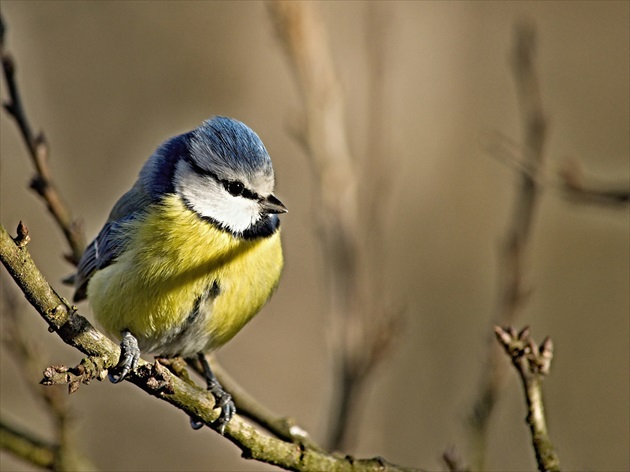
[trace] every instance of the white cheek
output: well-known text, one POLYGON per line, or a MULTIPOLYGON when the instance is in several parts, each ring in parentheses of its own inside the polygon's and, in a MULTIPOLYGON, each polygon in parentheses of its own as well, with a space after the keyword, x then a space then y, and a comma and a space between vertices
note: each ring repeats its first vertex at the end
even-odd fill
POLYGON ((234 197, 226 193, 227 197, 220 200, 206 201, 202 202, 198 211, 202 216, 206 216, 211 218, 235 232, 243 232, 255 223, 260 217, 257 203, 242 197, 234 197))
POLYGON ((246 230, 260 218, 259 206, 257 202, 241 197, 234 197, 225 190, 223 186, 209 177, 205 177, 188 174, 177 190, 196 213, 201 216, 211 218, 234 232, 242 232, 246 230))

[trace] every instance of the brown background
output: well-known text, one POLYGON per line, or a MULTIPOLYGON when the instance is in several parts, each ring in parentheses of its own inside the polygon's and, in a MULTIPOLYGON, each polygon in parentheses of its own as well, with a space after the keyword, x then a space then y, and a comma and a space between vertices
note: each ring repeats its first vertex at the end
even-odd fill
MULTIPOLYGON (((397 463, 440 469, 440 451, 454 443, 466 456, 464 422, 482 366, 484 341, 495 303, 497 247, 506 225, 514 190, 514 173, 482 150, 480 134, 495 129, 518 141, 520 130, 513 83, 507 60, 515 20, 528 16, 539 28, 539 68, 545 105, 552 121, 547 153, 549 178, 567 157, 577 157, 593 177, 623 182, 629 180, 629 2, 388 2, 378 6, 393 24, 388 39, 388 134, 393 150, 385 157, 393 169, 395 189, 387 222, 387 277, 394 298, 406 306, 407 325, 395 351, 370 381, 356 454, 381 455, 397 463)), ((8 25, 8 45, 17 59, 25 105, 35 128, 44 127, 52 149, 52 168, 61 189, 93 238, 115 200, 132 184, 143 161, 163 139, 192 128, 213 113, 242 119, 260 134, 275 162, 278 195, 291 211, 283 219, 286 270, 279 290, 269 305, 219 356, 226 368, 259 399, 280 414, 294 416, 319 440, 325 430, 331 385, 322 272, 314 229, 313 178, 303 151, 288 134, 288 125, 301 111, 296 85, 272 30, 264 4, 256 2, 18 2, 2 0, 2 13, 8 25)), ((551 334, 557 346, 552 375, 544 384, 551 432, 565 470, 629 470, 629 211, 573 205, 550 187, 544 196, 535 223, 528 273, 534 292, 519 324, 530 324, 537 340, 551 334)), ((95 382, 70 398, 78 417, 80 443, 89 457, 103 470, 264 470, 270 467, 240 460, 238 450, 210 430, 192 431, 185 416, 130 386, 95 382)), ((33 171, 13 122, 2 113, 2 224, 12 231, 22 218, 32 233, 31 252, 50 281, 65 294, 58 281, 72 270, 60 257, 66 247, 40 202, 25 188, 33 171)), ((347 97, 348 120, 354 154, 361 157, 365 150, 366 100, 365 3, 319 3, 347 97)), ((495 470, 535 469, 526 428, 522 395, 515 375, 511 373, 491 431, 489 467, 495 470)), ((16 372, 12 359, 2 350, 1 412, 9 419, 48 434, 51 424, 16 372)), ((24 316, 48 363, 77 363, 81 356, 47 333, 43 322, 25 307, 24 316)), ((0 452, 1 470, 25 470, 24 466, 0 452)), ((13 285, 3 275, 2 290, 13 285)))

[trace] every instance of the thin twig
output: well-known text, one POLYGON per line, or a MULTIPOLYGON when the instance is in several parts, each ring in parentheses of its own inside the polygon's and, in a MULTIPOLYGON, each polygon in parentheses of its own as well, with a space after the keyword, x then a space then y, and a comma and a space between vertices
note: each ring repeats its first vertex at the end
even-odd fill
MULTIPOLYGON (((498 307, 492 325, 511 325, 521 312, 528 298, 530 290, 526 283, 524 270, 534 218, 540 196, 539 177, 542 171, 545 139, 547 134, 547 120, 543 110, 541 94, 534 63, 535 53, 535 29, 530 23, 518 24, 515 30, 514 48, 511 58, 514 77, 523 126, 523 157, 520 161, 523 169, 519 175, 518 189, 512 210, 510 223, 500 253, 500 270, 498 307)), ((500 352, 494 343, 489 343, 486 362, 477 396, 469 420, 471 441, 476 457, 474 463, 474 470, 484 470, 485 464, 486 440, 489 423, 505 376, 505 367, 501 360, 500 352)))
POLYGON ((545 376, 549 373, 553 356, 553 345, 551 340, 548 336, 539 346, 534 342, 527 327, 517 333, 512 327, 507 328, 495 327, 496 338, 509 356, 521 379, 526 400, 528 412, 526 421, 529 426, 534 450, 539 471, 560 471, 560 464, 558 456, 549 436, 546 421, 543 398, 542 386, 545 376))
POLYGON ((55 221, 63 233, 70 247, 71 253, 66 256, 67 260, 74 264, 78 262, 85 248, 85 239, 82 224, 74 220, 68 207, 61 196, 54 183, 49 165, 49 145, 42 131, 34 135, 23 106, 16 78, 16 64, 12 57, 5 48, 4 40, 5 26, 0 16, 0 51, 2 58, 2 66, 9 97, 8 101, 3 103, 4 108, 16 122, 35 168, 35 176, 31 179, 30 187, 42 198, 55 221))
POLYGON ((630 185, 617 183, 605 183, 599 182, 595 184, 587 184, 581 167, 579 163, 576 159, 567 160, 559 173, 559 175, 565 195, 572 201, 580 203, 620 207, 626 207, 630 201, 630 185))
POLYGON ((610 207, 626 207, 630 201, 630 183, 617 181, 613 182, 596 181, 592 178, 586 178, 578 160, 573 158, 566 160, 558 171, 556 179, 543 175, 537 167, 530 169, 527 162, 523 162, 522 149, 508 137, 498 131, 487 131, 480 134, 480 143, 490 156, 513 170, 530 175, 536 182, 539 188, 547 190, 552 190, 574 203, 587 204, 610 207))

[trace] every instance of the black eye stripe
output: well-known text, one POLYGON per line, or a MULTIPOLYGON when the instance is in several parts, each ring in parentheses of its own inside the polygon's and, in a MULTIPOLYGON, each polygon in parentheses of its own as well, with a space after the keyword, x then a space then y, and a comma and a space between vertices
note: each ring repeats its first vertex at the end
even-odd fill
POLYGON ((238 181, 233 181, 221 179, 216 178, 216 176, 212 176, 217 180, 223 184, 225 189, 233 196, 241 196, 248 199, 254 200, 258 200, 261 198, 256 193, 248 189, 242 182, 238 181))
POLYGON ((189 158, 185 160, 193 169, 197 174, 203 175, 211 177, 218 182, 220 182, 229 193, 234 196, 241 196, 248 199, 254 200, 258 200, 260 199, 259 195, 246 187, 242 182, 223 179, 221 179, 214 173, 208 170, 202 168, 192 159, 189 158))

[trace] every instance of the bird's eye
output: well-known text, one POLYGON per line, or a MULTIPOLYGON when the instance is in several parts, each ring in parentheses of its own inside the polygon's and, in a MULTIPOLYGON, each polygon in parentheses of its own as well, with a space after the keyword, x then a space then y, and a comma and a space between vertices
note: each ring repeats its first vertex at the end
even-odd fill
POLYGON ((242 194, 244 189, 244 186, 242 182, 238 181, 228 181, 230 182, 226 182, 225 187, 228 192, 232 195, 234 196, 238 196, 242 194))

